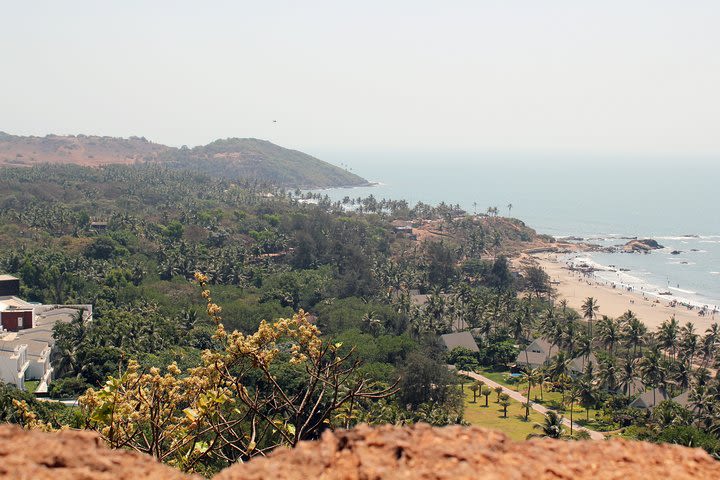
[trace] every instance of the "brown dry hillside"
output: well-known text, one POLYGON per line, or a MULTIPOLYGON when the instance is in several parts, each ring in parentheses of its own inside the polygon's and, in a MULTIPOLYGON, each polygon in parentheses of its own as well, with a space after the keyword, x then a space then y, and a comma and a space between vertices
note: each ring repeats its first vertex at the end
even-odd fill
POLYGON ((157 159, 159 154, 172 149, 170 147, 150 142, 143 138, 133 137, 128 139, 109 137, 79 135, 75 136, 68 136, 48 135, 43 137, 29 136, 16 136, 0 132, 0 165, 9 166, 29 166, 42 163, 48 163, 75 164, 85 166, 97 166, 111 164, 129 164, 157 159))
POLYGON ((256 180, 289 187, 332 187, 365 185, 367 181, 357 175, 299 151, 284 148, 267 141, 249 138, 233 138, 215 141, 205 146, 177 148, 151 142, 142 137, 119 138, 102 136, 72 135, 67 136, 49 135, 43 137, 10 135, 0 131, 0 166, 25 167, 43 163, 62 164, 73 164, 90 167, 114 164, 130 164, 152 162, 161 163, 169 168, 193 171, 233 180, 238 179, 256 180))

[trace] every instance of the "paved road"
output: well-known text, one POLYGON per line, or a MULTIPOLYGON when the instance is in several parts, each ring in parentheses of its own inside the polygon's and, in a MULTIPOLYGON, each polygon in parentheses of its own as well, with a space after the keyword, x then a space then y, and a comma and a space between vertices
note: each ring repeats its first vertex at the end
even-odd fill
MULTIPOLYGON (((508 394, 510 398, 522 403, 526 402, 528 399, 518 392, 510 389, 493 381, 486 377, 473 372, 459 371, 459 374, 466 376, 475 380, 480 380, 490 387, 493 388, 500 386, 503 390, 504 393, 508 394)), ((573 430, 581 430, 586 431, 590 434, 590 438, 594 440, 601 440, 605 439, 605 435, 603 433, 588 429, 574 423, 572 425, 573 430)), ((532 402, 531 408, 544 415, 548 412, 548 409, 542 405, 532 402)), ((571 424, 570 420, 564 417, 563 422, 569 428, 571 424)))

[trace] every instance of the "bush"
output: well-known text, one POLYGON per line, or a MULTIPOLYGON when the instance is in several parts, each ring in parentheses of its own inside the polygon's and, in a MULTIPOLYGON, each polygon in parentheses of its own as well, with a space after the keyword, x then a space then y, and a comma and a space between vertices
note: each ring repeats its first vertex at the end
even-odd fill
POLYGON ((91 386, 80 378, 73 377, 71 378, 65 378, 54 381, 50 386, 49 391, 50 398, 65 398, 76 397, 83 394, 91 386))
POLYGON ((702 448, 711 454, 717 456, 720 451, 720 441, 716 437, 697 428, 692 426, 672 426, 662 430, 655 440, 659 442, 676 444, 696 448, 702 448))
POLYGON ((473 372, 478 369, 479 365, 477 354, 464 347, 455 347, 448 353, 447 360, 448 364, 455 365, 455 367, 460 370, 473 372))

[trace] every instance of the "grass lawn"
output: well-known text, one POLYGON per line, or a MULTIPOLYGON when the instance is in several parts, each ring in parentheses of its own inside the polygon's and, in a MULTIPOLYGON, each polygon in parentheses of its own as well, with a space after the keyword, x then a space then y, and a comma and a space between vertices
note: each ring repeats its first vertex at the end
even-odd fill
POLYGON ((543 415, 531 410, 529 422, 524 421, 524 409, 519 402, 512 400, 507 413, 507 418, 503 418, 503 408, 496 403, 497 395, 494 391, 489 398, 488 407, 485 407, 485 396, 479 395, 477 399, 477 403, 473 403, 473 392, 468 388, 470 381, 465 386, 465 404, 464 419, 470 424, 501 431, 514 440, 524 440, 529 434, 537 431, 532 428, 536 422, 540 423, 544 419, 543 415))
POLYGON ((24 383, 26 391, 30 393, 34 393, 38 386, 40 382, 36 380, 26 380, 24 383))
MULTIPOLYGON (((543 387, 542 398, 539 386, 534 386, 531 390, 530 395, 530 399, 534 402, 563 414, 566 418, 570 419, 569 404, 562 405, 563 394, 559 391, 550 391, 547 387, 543 387)), ((596 417, 596 413, 603 413, 594 409, 590 409, 589 414, 589 422, 586 418, 587 412, 580 404, 576 402, 573 409, 573 421, 579 425, 598 431, 610 431, 619 428, 615 425, 609 424, 596 417)), ((527 383, 517 383, 513 384, 507 381, 506 375, 509 373, 509 369, 501 367, 481 367, 477 372, 512 390, 517 391, 526 397, 527 393, 527 383)))

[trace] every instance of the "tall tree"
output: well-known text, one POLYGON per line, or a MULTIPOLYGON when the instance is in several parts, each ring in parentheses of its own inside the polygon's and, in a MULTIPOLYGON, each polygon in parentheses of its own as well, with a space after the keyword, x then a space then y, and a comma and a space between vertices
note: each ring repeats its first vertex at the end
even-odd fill
POLYGON ((588 322, 588 335, 592 340, 592 323, 596 316, 599 309, 599 304, 598 306, 597 300, 592 297, 587 297, 581 307, 582 312, 583 316, 588 322))

